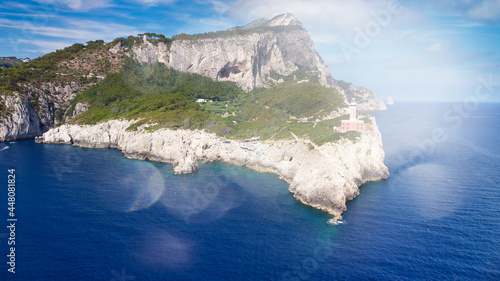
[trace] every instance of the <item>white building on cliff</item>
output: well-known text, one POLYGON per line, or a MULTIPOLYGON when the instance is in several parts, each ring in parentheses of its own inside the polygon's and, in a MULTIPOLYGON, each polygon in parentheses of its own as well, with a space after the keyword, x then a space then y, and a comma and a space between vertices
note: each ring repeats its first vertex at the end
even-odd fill
POLYGON ((356 105, 357 105, 355 100, 354 97, 351 101, 350 108, 350 116, 349 120, 341 120, 341 127, 339 128, 335 127, 334 130, 338 132, 357 131, 361 131, 366 129, 366 127, 363 120, 357 120, 356 105))

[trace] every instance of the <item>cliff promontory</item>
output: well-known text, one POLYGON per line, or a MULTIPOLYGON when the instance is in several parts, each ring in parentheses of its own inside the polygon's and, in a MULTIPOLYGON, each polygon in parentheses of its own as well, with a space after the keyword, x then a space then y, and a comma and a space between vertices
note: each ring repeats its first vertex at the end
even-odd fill
POLYGON ((359 194, 359 186, 366 181, 388 178, 380 134, 374 118, 365 114, 349 114, 348 99, 355 98, 361 110, 379 110, 385 107, 377 101, 373 92, 332 78, 328 68, 316 51, 308 33, 292 14, 283 14, 268 20, 257 20, 245 26, 222 31, 195 35, 179 34, 170 39, 160 34, 148 33, 117 39, 109 43, 99 40, 74 45, 28 62, 15 65, 8 69, 0 69, 0 141, 33 138, 42 143, 59 143, 98 148, 118 148, 128 157, 172 163, 175 174, 192 173, 198 169, 198 161, 222 161, 278 174, 290 184, 289 190, 303 203, 329 212, 338 218, 346 208, 345 202, 359 194))
POLYGON ((364 182, 388 178, 388 168, 383 164, 384 156, 380 134, 372 117, 371 129, 362 133, 355 141, 343 138, 336 142, 328 143, 318 146, 306 139, 294 138, 290 140, 274 141, 270 140, 249 142, 224 140, 216 135, 200 130, 173 130, 165 129, 149 132, 144 128, 137 131, 126 131, 134 121, 114 120, 94 125, 64 125, 50 130, 36 141, 43 143, 56 143, 71 144, 82 147, 109 148, 119 148, 127 157, 172 163, 175 174, 192 173, 198 169, 198 160, 207 162, 220 161, 246 166, 260 171, 277 173, 290 184, 289 190, 296 198, 305 204, 325 210, 338 218, 346 210, 345 201, 354 199, 359 193, 359 186, 364 182))

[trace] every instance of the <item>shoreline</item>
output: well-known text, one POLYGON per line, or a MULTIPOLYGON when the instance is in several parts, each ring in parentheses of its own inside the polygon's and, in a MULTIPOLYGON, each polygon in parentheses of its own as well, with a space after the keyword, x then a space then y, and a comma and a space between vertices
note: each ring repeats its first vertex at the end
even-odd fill
POLYGON ((320 209, 333 215, 335 220, 341 218, 341 214, 346 210, 346 201, 354 199, 359 193, 359 186, 367 182, 389 178, 389 172, 383 162, 385 154, 382 148, 382 139, 373 118, 373 130, 362 132, 360 138, 355 142, 345 139, 310 149, 308 140, 299 139, 291 140, 242 142, 231 140, 225 141, 213 134, 200 130, 176 130, 162 129, 152 132, 145 132, 143 127, 135 131, 125 131, 133 121, 119 120, 112 120, 94 125, 64 125, 51 129, 34 140, 38 143, 67 144, 89 148, 116 148, 122 151, 125 157, 136 159, 172 163, 175 174, 188 174, 198 170, 198 160, 204 163, 219 161, 252 169, 261 172, 275 173, 289 185, 288 189, 296 199, 306 205, 320 209))

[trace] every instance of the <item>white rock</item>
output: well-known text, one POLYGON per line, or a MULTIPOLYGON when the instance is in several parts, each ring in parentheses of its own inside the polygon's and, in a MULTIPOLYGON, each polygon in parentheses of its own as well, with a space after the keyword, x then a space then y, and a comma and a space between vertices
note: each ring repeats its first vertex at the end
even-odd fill
MULTIPOLYGON (((94 147, 117 147, 128 157, 173 163, 175 174, 192 173, 198 169, 198 159, 206 162, 221 161, 246 166, 260 171, 277 173, 290 184, 289 190, 293 193, 295 198, 308 205, 322 209, 336 216, 346 210, 345 201, 354 199, 359 193, 359 186, 368 181, 384 179, 389 176, 388 169, 383 163, 384 155, 380 134, 376 125, 373 125, 373 130, 362 133, 359 141, 353 142, 344 138, 337 143, 327 143, 316 149, 310 150, 307 142, 303 140, 295 141, 267 141, 254 143, 251 150, 236 141, 224 144, 216 135, 197 130, 169 130, 163 129, 153 132, 125 131, 135 121, 114 120, 90 126, 64 125, 50 130, 36 141, 44 143, 72 143, 77 146, 94 147)), ((374 118, 371 123, 376 124, 374 118)))

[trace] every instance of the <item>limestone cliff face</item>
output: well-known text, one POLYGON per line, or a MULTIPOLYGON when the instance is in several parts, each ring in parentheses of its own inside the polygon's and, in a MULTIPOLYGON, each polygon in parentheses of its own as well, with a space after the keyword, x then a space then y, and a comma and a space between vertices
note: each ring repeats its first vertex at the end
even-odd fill
MULTIPOLYGON (((165 65, 169 65, 169 57, 170 53, 166 45, 162 42, 157 44, 153 44, 147 41, 143 41, 140 45, 134 45, 128 55, 132 57, 135 61, 151 64, 157 62, 164 63, 165 65)), ((122 50, 120 45, 117 45, 110 49, 114 53, 121 53, 125 51, 122 50)))
POLYGON ((136 131, 125 131, 133 121, 123 121, 113 120, 90 126, 64 125, 50 130, 36 141, 43 143, 62 143, 85 147, 118 148, 128 157, 167 162, 172 163, 176 174, 190 173, 198 169, 198 160, 207 161, 221 161, 246 166, 260 171, 277 173, 290 184, 289 190, 299 200, 308 205, 322 209, 338 217, 346 208, 345 201, 354 199, 359 193, 359 186, 366 181, 388 178, 388 168, 383 164, 384 156, 380 134, 376 125, 372 125, 372 130, 364 132, 356 142, 344 139, 337 143, 328 143, 312 149, 308 140, 286 141, 267 141, 250 143, 224 142, 215 135, 200 131, 178 130, 159 130, 154 132, 136 131))
MULTIPOLYGON (((3 105, 7 114, 0 116, 0 141, 7 141, 33 138, 40 135, 59 123, 58 115, 62 116, 68 108, 71 101, 76 95, 84 89, 80 84, 73 82, 63 85, 51 82, 46 82, 37 86, 29 85, 25 85, 25 94, 15 93, 12 95, 0 95, 0 101, 3 105)), ((81 113, 85 109, 79 108, 81 113)))
POLYGON ((18 96, 0 96, 0 102, 4 104, 7 109, 12 112, 12 113, 3 118, 3 122, 0 123, 0 140, 9 141, 32 138, 41 135, 40 124, 40 120, 34 110, 30 105, 27 99, 22 98, 18 96))
POLYGON ((301 70, 309 72, 317 78, 321 84, 326 86, 331 85, 331 78, 329 69, 314 49, 314 45, 307 31, 302 27, 300 22, 291 14, 284 14, 267 21, 254 22, 246 26, 212 34, 188 36, 176 38, 168 49, 164 43, 153 44, 149 42, 134 46, 131 51, 130 56, 141 62, 161 62, 177 70, 204 75, 218 81, 232 81, 246 91, 261 87, 268 87, 279 82, 296 71, 301 70))
MULTIPOLYGON (((0 97, 0 141, 33 138, 63 121, 63 117, 71 102, 78 94, 94 85, 109 72, 116 72, 120 70, 124 56, 123 50, 119 50, 103 48, 98 48, 93 51, 88 50, 78 53, 73 57, 61 59, 53 62, 54 72, 49 81, 40 81, 36 78, 18 84, 19 88, 17 92, 1 92, 0 97), (16 99, 16 103, 11 102, 16 99)), ((85 105, 80 105, 77 112, 82 112, 86 110, 85 105)))
POLYGON ((138 61, 148 63, 161 62, 177 70, 203 75, 218 81, 232 81, 245 91, 252 90, 259 87, 268 87, 281 82, 285 79, 302 79, 297 77, 298 71, 306 72, 307 79, 317 79, 322 86, 335 87, 346 94, 346 100, 356 99, 361 110, 385 110, 385 104, 377 100, 373 91, 341 81, 334 80, 331 76, 330 70, 314 48, 314 44, 306 29, 301 24, 292 14, 282 14, 270 20, 260 19, 245 26, 211 34, 203 34, 176 38, 169 48, 163 43, 153 44, 147 41, 139 45, 133 46, 128 55, 138 61))
POLYGON ((355 98, 357 105, 358 110, 363 111, 386 110, 386 105, 384 101, 377 99, 374 92, 363 87, 357 87, 350 83, 340 80, 334 80, 334 84, 342 88, 346 96, 349 101, 355 98))

